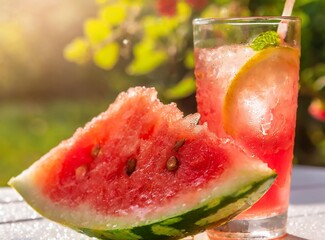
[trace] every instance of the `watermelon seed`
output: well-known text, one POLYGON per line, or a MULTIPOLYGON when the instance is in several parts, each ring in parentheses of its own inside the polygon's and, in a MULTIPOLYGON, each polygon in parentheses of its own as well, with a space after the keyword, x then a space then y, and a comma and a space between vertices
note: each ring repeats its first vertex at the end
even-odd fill
POLYGON ((170 157, 167 161, 166 166, 168 171, 174 171, 178 169, 178 159, 174 156, 170 157))
POLYGON ((181 140, 176 141, 174 146, 173 149, 174 151, 178 152, 179 149, 184 145, 185 141, 185 139, 181 139, 181 140))
POLYGON ((136 168, 137 160, 134 158, 132 158, 128 160, 127 163, 126 170, 126 174, 129 176, 134 172, 136 168))
POLYGON ((82 165, 77 168, 75 170, 76 179, 79 180, 83 178, 86 174, 88 170, 88 169, 87 165, 82 165))
POLYGON ((101 148, 100 144, 95 144, 92 149, 91 153, 91 157, 94 158, 96 158, 99 154, 101 150, 101 148))

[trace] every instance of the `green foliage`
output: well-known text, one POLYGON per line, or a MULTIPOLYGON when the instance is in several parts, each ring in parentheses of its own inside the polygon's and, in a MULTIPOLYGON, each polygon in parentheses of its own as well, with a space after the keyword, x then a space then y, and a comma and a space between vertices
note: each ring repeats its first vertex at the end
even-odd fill
POLYGON ((116 2, 111 5, 104 6, 103 8, 99 10, 99 12, 100 18, 104 21, 109 25, 116 25, 120 24, 125 20, 127 15, 126 6, 127 5, 122 2, 120 3, 116 2))
POLYGON ((91 44, 94 45, 98 44, 105 40, 111 32, 110 26, 103 20, 101 19, 87 19, 84 25, 84 31, 85 35, 91 44))
POLYGON ((194 67, 194 54, 192 50, 188 50, 185 54, 184 65, 189 69, 193 69, 194 67))
MULTIPOLYGON (((123 65, 126 73, 132 76, 143 76, 151 73, 158 74, 160 68, 167 68, 171 61, 171 58, 174 66, 179 66, 183 69, 187 69, 181 74, 174 77, 164 76, 164 78, 170 80, 163 83, 165 88, 171 84, 176 84, 180 78, 184 78, 193 67, 193 54, 188 53, 184 66, 181 58, 192 44, 190 36, 192 34, 190 26, 193 12, 189 4, 185 1, 175 1, 176 13, 172 16, 157 15, 157 11, 154 1, 146 1, 140 0, 136 1, 124 0, 108 1, 102 0, 98 0, 98 16, 85 20, 84 27, 84 36, 75 38, 66 47, 64 51, 64 55, 67 60, 79 64, 83 64, 92 59, 94 64, 103 69, 109 70, 115 67, 119 68, 123 65)), ((177 99, 181 96, 175 96, 177 99)))
POLYGON ((130 74, 135 75, 139 75, 148 73, 152 71, 160 65, 167 60, 167 53, 163 50, 157 50, 155 45, 155 41, 151 38, 145 38, 134 46, 134 58, 130 65, 128 66, 127 71, 130 74))
POLYGON ((109 70, 110 69, 115 65, 118 59, 120 48, 118 44, 114 42, 112 42, 97 50, 94 53, 93 59, 97 66, 101 67, 101 68, 109 70))
MULTIPOLYGON (((175 11, 167 14, 158 8, 156 4, 165 5, 164 1, 157 0, 153 1, 139 0, 135 1, 127 0, 97 0, 98 6, 98 15, 84 21, 84 37, 73 40, 65 49, 65 58, 80 65, 92 59, 94 64, 100 68, 108 70, 113 68, 121 69, 130 76, 141 76, 145 78, 150 78, 154 85, 160 89, 167 92, 169 87, 174 94, 164 94, 170 100, 178 99, 189 95, 189 88, 194 92, 195 88, 191 87, 186 87, 186 94, 174 90, 177 84, 184 79, 194 78, 193 73, 194 65, 191 20, 196 17, 220 17, 243 16, 249 16, 248 1, 232 1, 228 0, 207 2, 197 8, 186 0, 176 0, 173 6, 163 6, 164 9, 175 7, 175 11)), ((181 82, 179 86, 188 86, 181 82)))
POLYGON ((174 86, 168 89, 164 92, 164 96, 168 99, 179 99, 184 98, 189 96, 194 92, 196 87, 194 78, 191 75, 190 77, 186 77, 174 86))
POLYGON ((142 21, 144 34, 144 38, 151 38, 154 40, 158 40, 162 37, 166 37, 170 36, 176 28, 178 22, 174 19, 166 17, 160 18, 159 18, 152 16, 145 16, 142 21))
MULTIPOLYGON (((175 0, 175 6, 164 7, 164 1, 154 0, 150 1, 146 0, 96 0, 98 7, 98 15, 85 21, 84 28, 84 36, 78 37, 66 46, 65 56, 68 60, 79 64, 83 64, 92 59, 95 65, 104 69, 114 69, 126 73, 129 79, 141 76, 150 86, 154 85, 160 90, 167 101, 187 99, 195 91, 193 71, 194 66, 192 30, 192 19, 199 17, 233 17, 256 16, 278 16, 282 13, 284 1, 264 0, 245 0, 241 1, 227 0, 214 0, 206 1, 205 6, 201 7, 190 5, 187 0, 175 0)), ((296 144, 297 162, 302 163, 309 160, 309 152, 313 153, 312 157, 316 163, 324 164, 325 154, 323 148, 325 144, 325 128, 322 122, 314 119, 308 115, 310 103, 316 100, 322 102, 325 106, 325 89, 324 85, 325 71, 325 25, 320 23, 325 22, 325 0, 296 0, 293 15, 298 16, 302 19, 302 37, 300 91, 296 144)), ((259 49, 265 45, 278 43, 278 38, 273 35, 268 35, 268 41, 264 35, 256 40, 254 45, 259 45, 259 49)), ((120 82, 114 85, 122 85, 120 82)))
MULTIPOLYGON (((193 65, 191 21, 196 17, 224 17, 256 15, 281 15, 284 1, 260 0, 247 0, 243 1, 217 0, 208 2, 204 8, 199 10, 192 8, 186 0, 175 1, 176 9, 175 14, 166 16, 156 8, 157 1, 140 0, 136 1, 124 0, 97 0, 98 6, 98 17, 87 19, 84 24, 84 37, 78 37, 67 46, 64 54, 67 60, 82 64, 91 59, 99 68, 108 69, 115 67, 127 66, 124 71, 130 75, 141 75, 145 77, 150 73, 156 75, 166 89, 192 73, 193 65), (171 71, 161 71, 173 67, 179 68, 179 73, 171 75, 171 71), (123 42, 125 39, 130 42, 127 47, 123 42)), ((325 61, 325 37, 324 24, 318 24, 324 20, 325 1, 316 0, 297 0, 293 14, 302 18, 302 58, 301 65, 303 74, 301 80, 302 92, 312 96, 316 95, 320 98, 324 98, 323 94, 319 95, 312 84, 322 75, 307 77, 306 73, 312 72, 315 64, 319 62, 325 61)))
POLYGON ((17 175, 24 169, 25 169, 44 154, 51 148, 55 146, 61 141, 71 136, 78 127, 82 126, 94 116, 107 108, 107 101, 84 101, 80 102, 72 101, 61 101, 46 103, 35 103, 29 102, 1 105, 0 110, 1 121, 0 128, 0 153, 0 186, 5 186, 10 177, 17 175))
POLYGON ((70 44, 65 47, 64 52, 64 57, 68 60, 72 62, 74 62, 78 64, 83 64, 87 62, 89 58, 89 46, 90 48, 89 42, 82 38, 76 38, 70 44))

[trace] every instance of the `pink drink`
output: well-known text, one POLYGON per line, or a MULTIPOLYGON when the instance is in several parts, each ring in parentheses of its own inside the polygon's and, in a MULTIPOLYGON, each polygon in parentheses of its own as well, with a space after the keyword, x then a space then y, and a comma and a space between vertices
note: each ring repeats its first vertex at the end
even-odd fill
MULTIPOLYGON (((286 212, 289 200, 289 193, 290 177, 293 154, 294 135, 296 118, 299 67, 281 67, 282 63, 271 63, 271 67, 263 65, 260 71, 256 70, 253 79, 248 79, 254 83, 264 82, 263 87, 255 87, 238 98, 245 100, 235 105, 240 109, 232 109, 238 112, 238 122, 232 126, 236 134, 230 136, 225 132, 222 117, 225 96, 234 77, 246 62, 257 53, 249 47, 241 45, 234 45, 210 49, 195 49, 197 92, 198 111, 201 113, 201 122, 207 122, 210 129, 215 132, 218 136, 234 138, 247 152, 260 158, 272 168, 276 170, 278 177, 275 183, 264 197, 249 210, 238 217, 247 218, 265 217, 286 212)), ((297 61, 299 61, 299 54, 297 54, 297 61)))
POLYGON ((208 231, 210 239, 270 239, 283 236, 286 232, 286 224, 289 195, 297 105, 300 49, 300 19, 293 17, 249 17, 247 18, 228 18, 223 19, 209 18, 197 19, 193 21, 193 27, 195 62, 195 72, 197 83, 197 96, 198 110, 201 115, 201 122, 207 122, 209 128, 221 138, 229 138, 239 146, 250 156, 255 156, 261 159, 277 172, 278 176, 270 190, 253 206, 235 219, 219 227, 208 231))

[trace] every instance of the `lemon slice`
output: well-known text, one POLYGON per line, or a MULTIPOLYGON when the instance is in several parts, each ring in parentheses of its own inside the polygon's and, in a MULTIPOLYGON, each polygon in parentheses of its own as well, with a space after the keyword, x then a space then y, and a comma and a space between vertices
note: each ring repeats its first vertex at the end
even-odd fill
POLYGON ((222 111, 222 121, 225 131, 234 138, 241 138, 246 141, 249 138, 254 138, 257 142, 259 138, 267 139, 267 136, 281 136, 281 133, 286 134, 286 127, 290 124, 294 126, 296 107, 299 70, 299 60, 300 54, 299 50, 294 48, 281 46, 282 47, 273 47, 264 49, 258 52, 242 66, 231 82, 225 96, 222 111))

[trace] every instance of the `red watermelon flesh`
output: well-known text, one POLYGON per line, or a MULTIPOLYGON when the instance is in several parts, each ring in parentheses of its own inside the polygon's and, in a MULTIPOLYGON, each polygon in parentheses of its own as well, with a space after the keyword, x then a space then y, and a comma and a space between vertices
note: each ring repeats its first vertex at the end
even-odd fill
POLYGON ((71 141, 65 142, 51 152, 47 157, 52 158, 54 165, 47 170, 37 175, 38 181, 43 184, 42 189, 45 195, 49 196, 53 201, 73 207, 86 202, 90 203, 98 211, 105 214, 124 215, 136 208, 146 208, 150 206, 162 205, 182 190, 203 188, 210 180, 219 176, 229 164, 228 157, 215 141, 208 132, 196 126, 197 115, 190 116, 184 120, 182 114, 174 104, 164 105, 157 100, 155 91, 151 89, 137 88, 121 95, 108 111, 96 118, 83 129, 78 130, 71 141), (167 161, 172 157, 176 157, 178 167, 174 170, 168 170, 167 161), (127 174, 128 161, 136 161, 135 169, 131 174, 127 174), (177 150, 174 149, 176 144, 185 140, 184 144, 177 150), (194 131, 195 127, 202 131, 194 131))
POLYGON ((92 120, 83 128, 78 129, 70 139, 62 142, 21 174, 9 182, 24 198, 29 204, 46 217, 90 235, 106 239, 175 239, 201 231, 208 226, 230 220, 260 198, 274 181, 275 173, 259 160, 247 155, 243 151, 228 140, 219 139, 213 133, 209 132, 206 125, 198 125, 199 114, 190 115, 184 118, 183 113, 173 104, 165 105, 157 99, 157 92, 151 88, 137 87, 120 94, 107 110, 92 120))

